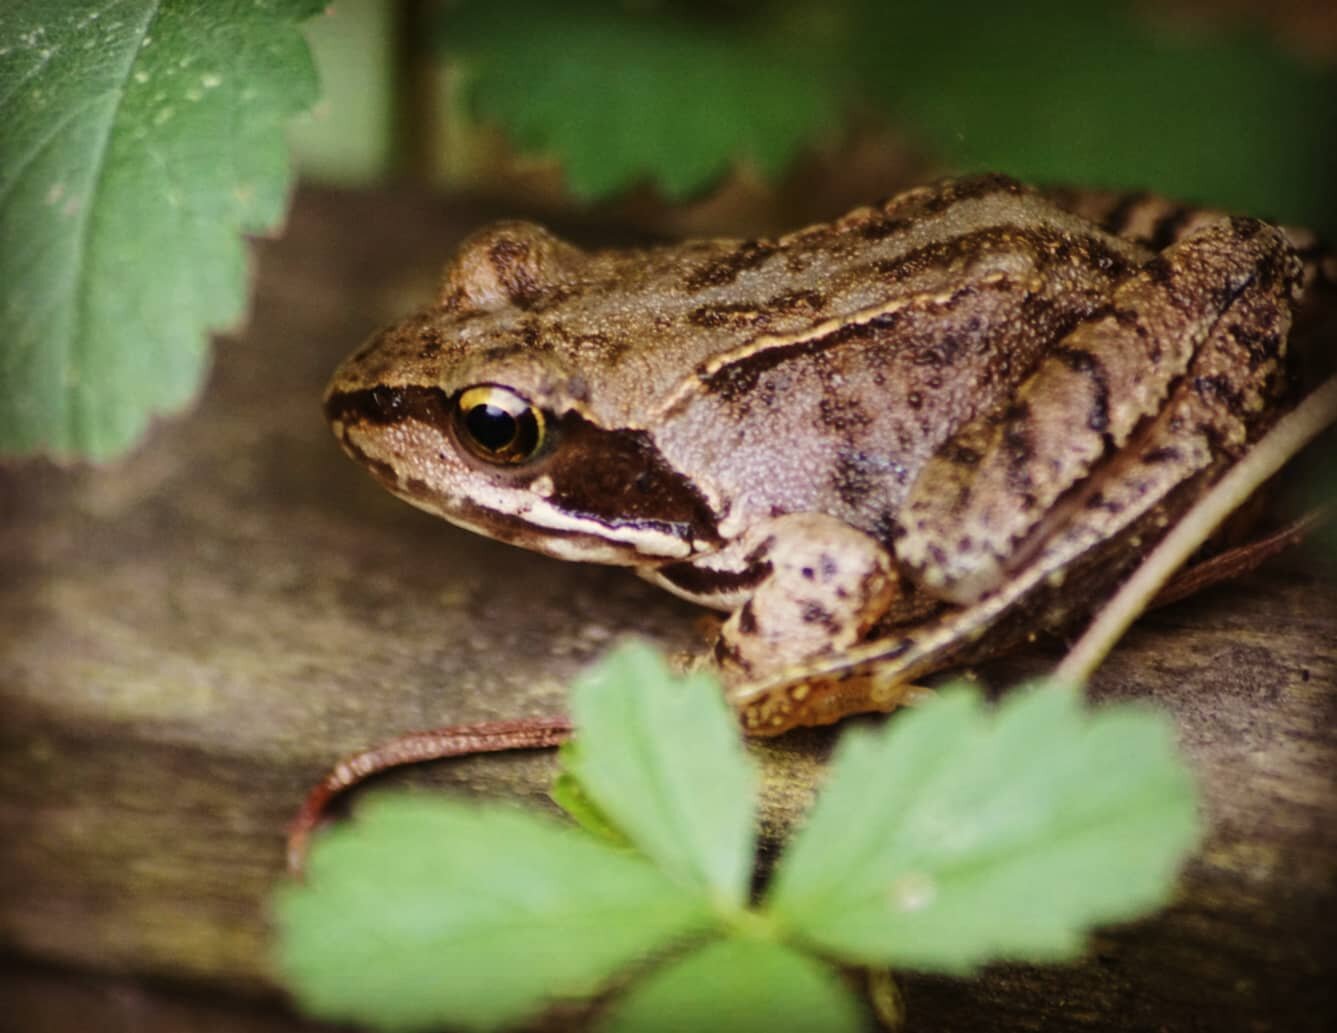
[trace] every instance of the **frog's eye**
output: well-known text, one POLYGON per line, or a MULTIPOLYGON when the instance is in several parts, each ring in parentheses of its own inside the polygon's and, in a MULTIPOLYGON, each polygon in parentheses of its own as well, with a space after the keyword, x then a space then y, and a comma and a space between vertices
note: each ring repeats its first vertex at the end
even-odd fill
POLYGON ((464 390, 457 397, 453 415, 457 437, 477 457, 488 462, 506 464, 522 463, 536 455, 545 441, 545 423, 542 413, 523 397, 505 388, 494 385, 481 385, 464 390))

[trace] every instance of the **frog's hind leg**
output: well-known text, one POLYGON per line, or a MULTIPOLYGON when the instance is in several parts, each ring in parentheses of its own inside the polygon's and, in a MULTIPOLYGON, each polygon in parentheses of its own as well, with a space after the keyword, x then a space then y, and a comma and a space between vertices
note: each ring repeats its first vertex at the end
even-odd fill
MULTIPOLYGON (((1147 192, 1131 192, 1077 188, 1052 187, 1040 190, 1043 197, 1057 206, 1092 222, 1108 233, 1142 245, 1157 252, 1189 238, 1206 227, 1229 220, 1229 214, 1221 210, 1185 203, 1147 192)), ((1320 311, 1331 311, 1333 298, 1337 293, 1337 252, 1314 232, 1304 227, 1284 225, 1278 227, 1300 260, 1302 295, 1296 319, 1309 322, 1320 311)))
POLYGON ((898 561, 922 583, 948 600, 967 605, 1005 584, 1066 523, 1118 529, 1122 508, 1111 500, 1106 485, 1122 477, 1152 487, 1164 478, 1170 487, 1208 467, 1217 457, 1237 457, 1266 426, 1284 381, 1284 353, 1301 267, 1281 231, 1248 218, 1209 227, 1151 260, 1113 293, 1108 310, 1072 330, 1019 388, 1012 406, 997 418, 984 418, 964 427, 920 472, 903 507, 901 537, 894 543, 898 561), (1146 450, 1145 465, 1129 459, 1146 450))
POLYGON ((999 421, 974 425, 926 469, 912 491, 912 518, 937 505, 936 518, 920 526, 939 535, 921 535, 919 557, 938 569, 938 582, 957 594, 959 606, 933 621, 826 661, 787 671, 733 694, 748 731, 762 735, 898 705, 905 688, 932 671, 1003 651, 1037 629, 1064 624, 1074 606, 1093 607, 1108 595, 1154 540, 1267 428, 1268 401, 1276 391, 1298 264, 1281 235, 1249 219, 1210 230, 1179 254, 1160 259, 1114 301, 1139 305, 1079 329, 1064 343, 1082 359, 1061 353, 1023 386, 1022 401, 1046 398, 1051 405, 1048 428, 1017 406, 999 421), (1115 426, 1108 408, 1110 379, 1097 373, 1122 368, 1134 382, 1138 376, 1118 350, 1153 347, 1137 329, 1148 321, 1173 328, 1177 314, 1189 337, 1178 373, 1150 392, 1141 419, 1124 414, 1125 427, 1115 426), (989 557, 984 578, 953 564, 975 537, 1002 543, 989 557), (1242 269, 1233 259, 1252 240, 1251 265, 1242 269), (1041 488, 1031 474, 1069 474, 1041 488), (1203 316, 1203 297, 1220 301, 1203 316), (972 449, 968 465, 952 450, 972 449), (1048 494, 1042 507, 1024 496, 1048 494), (963 465, 975 476, 963 480, 963 465))
POLYGON ((1107 233, 1138 243, 1154 251, 1161 251, 1207 226, 1227 220, 1230 216, 1224 211, 1184 203, 1146 191, 1120 191, 1079 188, 1051 187, 1040 191, 1046 200, 1097 225, 1107 233))

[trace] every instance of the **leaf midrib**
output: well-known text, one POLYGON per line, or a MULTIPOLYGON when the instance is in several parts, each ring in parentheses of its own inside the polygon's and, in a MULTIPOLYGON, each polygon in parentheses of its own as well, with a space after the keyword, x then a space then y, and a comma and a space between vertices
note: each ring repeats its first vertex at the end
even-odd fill
MULTIPOLYGON (((87 291, 79 292, 78 286, 83 277, 89 242, 89 228, 97 196, 102 188, 106 170, 106 159, 113 131, 120 119, 131 74, 146 39, 161 14, 163 0, 155 0, 134 37, 137 43, 131 48, 119 79, 116 100, 93 152, 93 174, 89 181, 88 193, 76 216, 74 259, 67 282, 67 294, 76 296, 76 304, 72 306, 73 318, 65 340, 54 342, 52 346, 63 349, 62 378, 69 373, 71 355, 89 317, 87 309, 89 295, 87 291)), ((66 410, 67 445, 73 449, 81 446, 78 423, 79 407, 70 404, 70 395, 63 391, 59 393, 59 402, 66 410)))

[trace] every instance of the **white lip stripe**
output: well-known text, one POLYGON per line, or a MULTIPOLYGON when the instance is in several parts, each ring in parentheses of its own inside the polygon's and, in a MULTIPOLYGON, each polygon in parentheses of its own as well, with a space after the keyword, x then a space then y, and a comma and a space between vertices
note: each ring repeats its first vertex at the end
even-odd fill
MULTIPOLYGON (((564 512, 528 486, 507 488, 456 465, 446 470, 433 467, 411 471, 399 470, 393 493, 414 506, 478 534, 521 545, 563 559, 619 565, 635 565, 640 558, 651 560, 681 559, 694 555, 693 543, 667 531, 637 525, 611 526, 596 519, 564 512), (459 515, 480 511, 497 514, 501 521, 512 518, 528 525, 518 531, 503 526, 495 529, 486 522, 459 515), (583 536, 578 540, 548 535, 548 531, 583 536), (428 488, 434 498, 424 499, 419 486, 428 488), (461 479, 467 491, 449 483, 461 479)), ((351 443, 367 458, 397 467, 397 455, 388 438, 404 438, 403 423, 388 435, 361 430, 351 436, 351 443)), ((436 427, 410 420, 418 440, 405 442, 416 454, 450 448, 436 427)))
POLYGON ((538 500, 531 498, 531 505, 517 514, 531 524, 556 531, 573 532, 608 541, 621 543, 632 547, 635 552, 643 555, 667 558, 682 558, 691 554, 691 545, 675 535, 643 527, 611 527, 599 521, 564 513, 546 504, 535 504, 538 500))
POLYGON ((406 489, 396 493, 413 505, 474 533, 515 543, 562 559, 632 566, 639 557, 659 559, 681 559, 692 555, 692 545, 672 534, 644 527, 611 527, 597 520, 566 514, 530 494, 495 491, 476 497, 450 496, 442 502, 421 499, 406 489), (486 523, 471 520, 452 509, 460 499, 467 510, 479 506, 503 514, 510 513, 530 526, 515 533, 498 532, 486 523), (580 540, 545 536, 545 530, 582 535, 580 540), (519 495, 521 503, 518 507, 505 505, 515 493, 519 495))

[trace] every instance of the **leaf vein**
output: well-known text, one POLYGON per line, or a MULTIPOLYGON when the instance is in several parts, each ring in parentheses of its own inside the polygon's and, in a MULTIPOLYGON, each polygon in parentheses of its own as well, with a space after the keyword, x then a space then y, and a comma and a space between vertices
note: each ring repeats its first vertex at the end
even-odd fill
MULTIPOLYGON (((134 37, 139 42, 132 48, 119 77, 120 83, 116 104, 94 149, 92 164, 93 172, 87 197, 80 209, 75 234, 74 260, 67 281, 71 286, 70 293, 77 292, 87 260, 89 245, 89 228, 98 192, 102 187, 106 172, 106 159, 113 131, 120 119, 130 78, 137 59, 143 50, 143 42, 161 15, 164 0, 155 0, 134 37)), ((74 343, 81 339, 81 331, 90 320, 88 309, 89 292, 80 293, 73 308, 74 318, 67 340, 63 343, 65 367, 68 371, 74 343)), ((76 444, 81 440, 81 409, 77 406, 67 406, 65 416, 69 443, 76 444)), ((60 347, 62 342, 55 342, 53 346, 60 347)))
POLYGON ((10 193, 23 180, 23 175, 36 159, 54 143, 68 124, 89 108, 106 101, 106 94, 100 94, 89 98, 71 109, 56 120, 45 134, 27 154, 21 156, 5 170, 9 174, 4 181, 0 181, 0 208, 8 201, 10 193))

